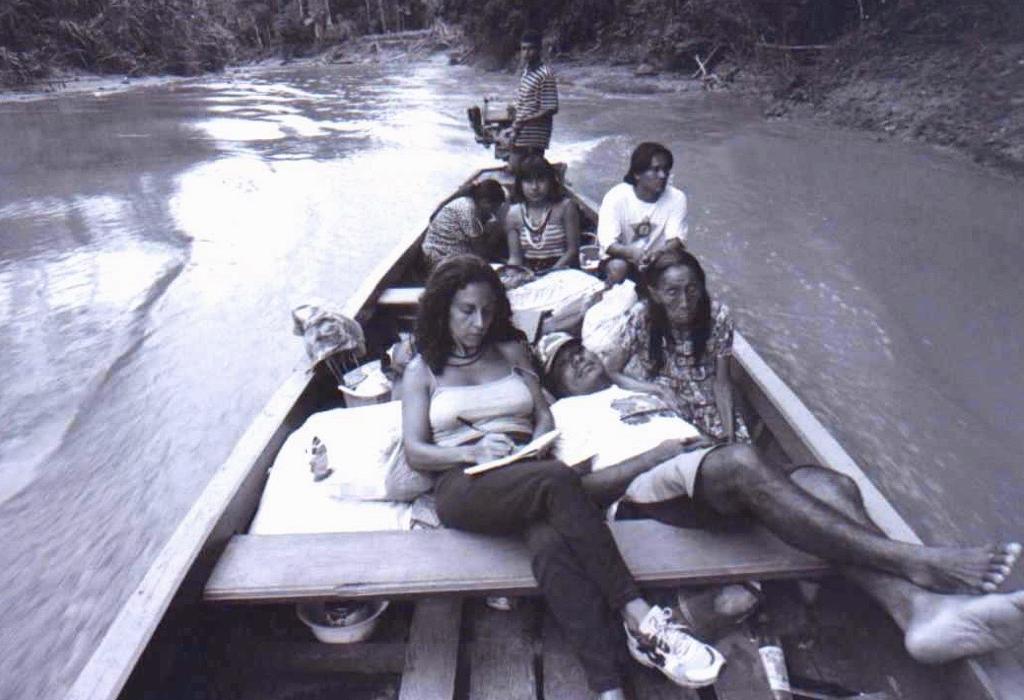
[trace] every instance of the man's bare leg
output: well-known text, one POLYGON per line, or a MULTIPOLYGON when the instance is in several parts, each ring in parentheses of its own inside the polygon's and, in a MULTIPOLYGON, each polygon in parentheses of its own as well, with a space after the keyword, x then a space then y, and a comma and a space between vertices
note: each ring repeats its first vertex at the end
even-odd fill
MULTIPOLYGON (((843 567, 844 574, 872 596, 893 618, 903 631, 906 649, 913 658, 924 663, 940 663, 1012 646, 1024 639, 1024 591, 1005 594, 967 595, 943 594, 926 590, 904 579, 881 572, 854 566, 843 567)), ((867 513, 855 482, 841 474, 819 467, 803 467, 791 473, 791 478, 798 486, 852 520, 881 535, 881 531, 867 513)))
POLYGON ((728 445, 709 453, 701 466, 696 495, 716 510, 726 514, 748 511, 784 541, 800 549, 841 564, 859 566, 891 573, 924 588, 941 591, 994 591, 1008 575, 1020 552, 1020 545, 1014 544, 979 547, 935 547, 914 545, 888 539, 877 530, 809 494, 793 482, 781 468, 767 462, 750 445, 728 445))

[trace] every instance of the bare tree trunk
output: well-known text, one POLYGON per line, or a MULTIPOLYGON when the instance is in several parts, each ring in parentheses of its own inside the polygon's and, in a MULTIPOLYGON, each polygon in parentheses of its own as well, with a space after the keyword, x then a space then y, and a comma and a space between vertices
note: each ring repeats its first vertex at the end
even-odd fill
POLYGON ((379 8, 381 24, 381 33, 387 33, 387 28, 385 12, 383 0, 378 0, 378 4, 379 8))

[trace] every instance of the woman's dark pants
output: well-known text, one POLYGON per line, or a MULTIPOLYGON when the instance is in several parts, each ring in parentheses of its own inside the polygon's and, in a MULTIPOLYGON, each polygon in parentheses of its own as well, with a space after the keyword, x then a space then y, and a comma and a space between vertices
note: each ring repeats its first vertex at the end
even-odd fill
POLYGON ((579 657, 592 690, 599 692, 622 686, 618 663, 624 646, 617 612, 628 602, 640 596, 639 589, 625 565, 600 511, 582 489, 579 476, 556 460, 520 462, 475 476, 466 476, 460 467, 447 470, 434 487, 438 516, 445 526, 477 533, 499 535, 522 533, 532 554, 532 569, 553 615, 579 657))

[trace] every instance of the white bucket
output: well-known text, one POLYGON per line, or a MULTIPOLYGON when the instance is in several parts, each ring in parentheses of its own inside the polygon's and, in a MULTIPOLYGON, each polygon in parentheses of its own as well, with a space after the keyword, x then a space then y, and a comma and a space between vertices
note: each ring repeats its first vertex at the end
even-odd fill
POLYGON ((369 616, 351 624, 333 624, 328 620, 325 610, 325 603, 301 603, 296 606, 297 615, 302 622, 309 626, 316 638, 321 642, 335 644, 355 643, 367 639, 375 629, 381 616, 388 606, 388 601, 381 601, 367 604, 372 607, 369 616))

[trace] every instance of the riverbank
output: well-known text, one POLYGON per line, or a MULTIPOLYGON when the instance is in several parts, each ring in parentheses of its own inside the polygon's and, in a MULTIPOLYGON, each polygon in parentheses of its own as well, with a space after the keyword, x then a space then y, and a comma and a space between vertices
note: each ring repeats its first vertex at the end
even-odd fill
POLYGON ((854 36, 847 37, 802 63, 793 63, 785 73, 777 74, 774 85, 765 95, 767 116, 801 115, 897 138, 911 139, 958 150, 977 162, 1024 176, 1024 40, 990 39, 972 34, 953 36, 923 32, 903 35, 897 44, 886 32, 869 30, 854 36))
POLYGON ((560 78, 610 92, 644 94, 726 89, 758 101, 767 119, 799 118, 870 132, 880 140, 891 139, 921 142, 954 151, 978 163, 1018 177, 1024 175, 1024 41, 978 42, 976 37, 944 42, 930 36, 893 45, 884 34, 867 32, 832 44, 800 49, 765 48, 744 62, 727 59, 712 65, 704 77, 697 71, 664 70, 651 63, 586 51, 564 56, 558 63, 560 78))

